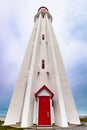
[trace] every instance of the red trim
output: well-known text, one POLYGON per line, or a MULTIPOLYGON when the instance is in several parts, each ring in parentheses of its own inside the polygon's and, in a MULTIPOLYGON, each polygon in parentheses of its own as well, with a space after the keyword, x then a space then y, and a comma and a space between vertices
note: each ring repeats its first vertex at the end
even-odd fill
POLYGON ((49 89, 48 88, 45 84, 44 86, 42 86, 35 94, 36 99, 37 98, 39 93, 44 89, 48 91, 51 95, 51 97, 52 99, 54 95, 52 91, 49 89))
POLYGON ((43 8, 47 10, 48 12, 48 10, 45 6, 41 6, 38 10, 38 12, 43 8))

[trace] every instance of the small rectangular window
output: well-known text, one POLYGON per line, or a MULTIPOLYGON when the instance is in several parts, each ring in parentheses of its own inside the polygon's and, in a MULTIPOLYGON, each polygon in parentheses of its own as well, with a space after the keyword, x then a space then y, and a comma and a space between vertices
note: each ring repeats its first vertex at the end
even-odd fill
POLYGON ((44 15, 42 15, 42 18, 44 18, 44 15))
POLYGON ((45 69, 45 60, 42 60, 42 69, 45 69))
POLYGON ((42 40, 44 40, 44 34, 42 34, 42 40))

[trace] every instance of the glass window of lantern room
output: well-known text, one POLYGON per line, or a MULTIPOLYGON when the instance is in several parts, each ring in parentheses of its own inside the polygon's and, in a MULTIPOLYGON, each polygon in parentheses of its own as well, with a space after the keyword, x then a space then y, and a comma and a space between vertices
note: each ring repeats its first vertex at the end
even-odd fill
POLYGON ((45 60, 42 60, 42 69, 45 69, 45 60))

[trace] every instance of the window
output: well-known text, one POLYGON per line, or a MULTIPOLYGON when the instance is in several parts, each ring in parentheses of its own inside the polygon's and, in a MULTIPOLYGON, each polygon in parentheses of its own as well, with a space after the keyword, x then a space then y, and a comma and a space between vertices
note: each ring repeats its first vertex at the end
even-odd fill
POLYGON ((42 40, 44 40, 44 34, 42 34, 42 40))
POLYGON ((42 69, 45 69, 45 60, 42 60, 42 69))
POLYGON ((44 14, 43 13, 42 18, 44 18, 44 14))

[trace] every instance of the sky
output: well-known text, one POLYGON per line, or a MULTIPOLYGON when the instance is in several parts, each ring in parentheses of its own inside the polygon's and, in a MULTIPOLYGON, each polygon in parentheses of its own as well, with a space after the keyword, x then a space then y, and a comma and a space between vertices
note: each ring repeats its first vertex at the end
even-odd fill
POLYGON ((79 114, 86 114, 87 116, 87 0, 34 0, 0 0, 0 114, 6 112, 8 108, 12 95, 18 76, 22 62, 28 43, 34 24, 34 17, 37 12, 38 8, 42 6, 46 6, 49 10, 53 17, 53 21, 52 23, 58 42, 61 53, 65 67, 67 74, 70 86, 72 90, 76 105, 79 114))

